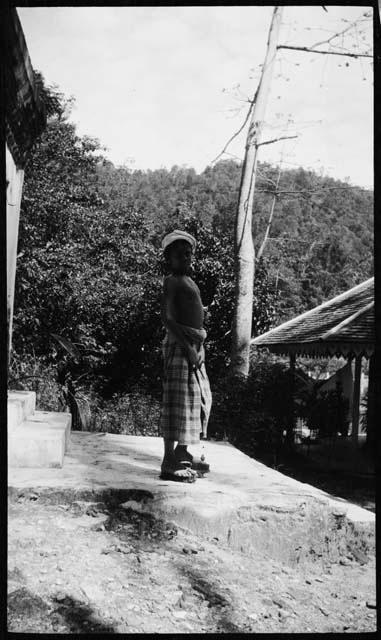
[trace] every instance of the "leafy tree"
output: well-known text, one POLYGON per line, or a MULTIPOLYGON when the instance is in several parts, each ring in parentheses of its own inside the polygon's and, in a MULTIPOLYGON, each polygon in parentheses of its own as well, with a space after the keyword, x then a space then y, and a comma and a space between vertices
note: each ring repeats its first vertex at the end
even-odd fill
POLYGON ((94 217, 101 202, 95 187, 96 152, 99 148, 97 141, 87 138, 80 138, 76 135, 74 125, 68 121, 71 101, 64 101, 57 92, 51 89, 52 98, 49 104, 56 105, 54 113, 50 113, 47 128, 40 138, 27 164, 20 218, 17 268, 15 292, 15 306, 14 345, 17 352, 29 351, 33 347, 37 354, 45 352, 50 330, 58 332, 64 327, 72 333, 76 324, 75 314, 69 302, 73 295, 83 244, 86 236, 89 218, 94 217))

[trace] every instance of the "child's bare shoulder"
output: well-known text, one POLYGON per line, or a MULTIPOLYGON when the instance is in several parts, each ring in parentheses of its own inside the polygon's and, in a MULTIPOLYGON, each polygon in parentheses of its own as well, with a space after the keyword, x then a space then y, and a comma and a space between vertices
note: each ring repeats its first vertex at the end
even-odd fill
POLYGON ((165 293, 170 293, 175 291, 179 286, 178 278, 172 275, 168 275, 164 277, 163 282, 163 289, 165 293))

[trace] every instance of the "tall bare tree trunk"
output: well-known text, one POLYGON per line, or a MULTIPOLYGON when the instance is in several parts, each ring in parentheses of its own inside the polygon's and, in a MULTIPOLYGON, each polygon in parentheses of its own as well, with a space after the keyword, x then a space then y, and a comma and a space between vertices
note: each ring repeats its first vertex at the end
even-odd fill
POLYGON ((261 76, 255 97, 246 143, 245 154, 242 171, 239 199, 235 224, 235 309, 232 332, 231 371, 234 375, 248 376, 249 368, 250 342, 251 337, 254 275, 254 262, 255 256, 252 235, 252 212, 256 173, 257 156, 262 130, 264 114, 270 87, 274 64, 283 8, 275 6, 269 31, 266 55, 261 76))

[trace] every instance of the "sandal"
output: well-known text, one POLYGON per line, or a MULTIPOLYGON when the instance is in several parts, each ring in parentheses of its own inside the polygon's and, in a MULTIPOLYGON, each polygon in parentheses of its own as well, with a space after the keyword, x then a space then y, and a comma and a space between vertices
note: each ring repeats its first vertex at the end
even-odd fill
POLYGON ((193 483, 195 482, 197 477, 197 473, 193 472, 190 467, 190 463, 186 461, 182 462, 178 462, 174 468, 167 468, 161 469, 160 479, 165 480, 169 480, 178 482, 193 483), (187 474, 181 475, 175 473, 179 471, 187 471, 187 474))
MULTIPOLYGON (((203 460, 203 456, 200 457, 194 456, 188 452, 182 452, 180 456, 185 457, 185 460, 178 459, 181 463, 190 464, 192 468, 196 471, 200 472, 202 474, 208 473, 210 470, 210 465, 203 460)), ((178 455, 175 450, 175 455, 178 455)))

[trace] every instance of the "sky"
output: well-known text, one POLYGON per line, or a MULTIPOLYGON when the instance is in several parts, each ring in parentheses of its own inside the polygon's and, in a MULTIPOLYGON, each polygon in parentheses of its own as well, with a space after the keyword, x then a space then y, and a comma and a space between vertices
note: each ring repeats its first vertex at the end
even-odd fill
MULTIPOLYGON (((105 154, 116 165, 124 164, 133 170, 186 165, 200 172, 214 161, 229 139, 241 127, 259 79, 273 8, 256 6, 176 7, 38 7, 17 9, 24 32, 33 67, 42 72, 48 84, 55 83, 66 96, 74 96, 76 100, 71 116, 80 134, 98 138, 107 150, 105 154)), ((258 159, 287 167, 302 166, 358 186, 373 188, 373 67, 369 58, 356 59, 333 55, 322 55, 282 49, 278 51, 264 120, 263 141, 287 135, 297 138, 261 147, 258 159)), ((321 6, 284 7, 279 43, 297 46, 310 46, 342 31, 366 11, 371 12, 371 7, 329 6, 325 12, 321 6)), ((370 46, 372 25, 369 20, 335 41, 339 47, 363 50, 370 46)), ((224 158, 243 158, 246 128, 228 148, 224 158)))

